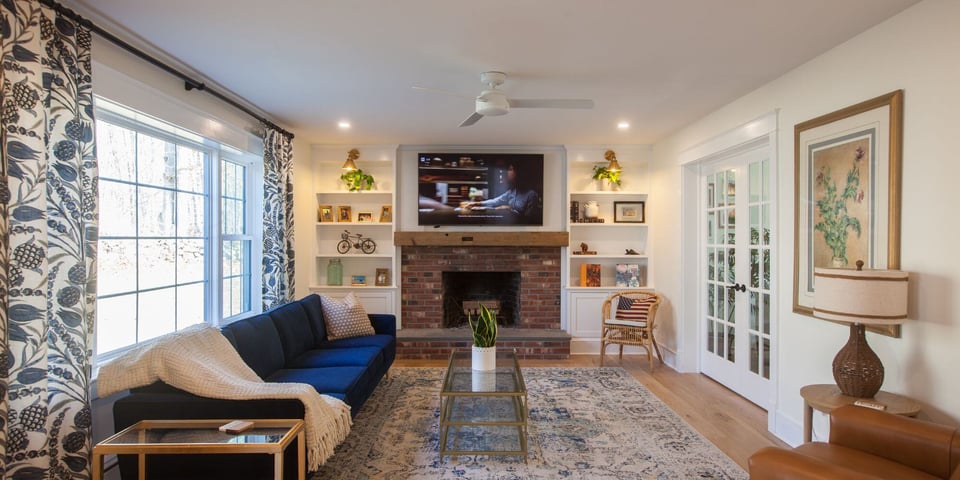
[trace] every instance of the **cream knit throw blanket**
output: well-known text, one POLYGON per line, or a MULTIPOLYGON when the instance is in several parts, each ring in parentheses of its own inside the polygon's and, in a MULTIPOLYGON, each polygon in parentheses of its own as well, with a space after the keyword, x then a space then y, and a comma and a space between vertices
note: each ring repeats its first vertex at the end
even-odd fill
POLYGON ((126 389, 148 385, 158 380, 196 395, 213 398, 235 400, 258 399, 299 399, 305 407, 305 432, 309 471, 317 470, 334 452, 334 448, 346 438, 351 425, 350 407, 340 400, 326 395, 319 395, 311 385, 296 383, 265 383, 242 359, 234 348, 218 329, 204 323, 169 334, 127 352, 100 368, 98 379, 98 391, 101 398, 126 389))

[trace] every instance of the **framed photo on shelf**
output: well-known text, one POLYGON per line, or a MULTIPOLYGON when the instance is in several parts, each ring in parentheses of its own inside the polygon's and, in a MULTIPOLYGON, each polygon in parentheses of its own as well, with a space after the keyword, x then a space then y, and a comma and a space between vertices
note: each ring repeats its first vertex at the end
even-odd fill
POLYGON ((641 201, 614 201, 614 223, 645 223, 645 202, 641 201))
POLYGON ((373 216, 372 212, 359 212, 358 215, 358 223, 372 223, 373 221, 373 216))
MULTIPOLYGON (((814 297, 814 269, 818 267, 837 268, 851 268, 857 260, 863 260, 868 269, 898 269, 900 260, 900 199, 903 102, 903 90, 899 90, 796 124, 794 130, 795 164, 795 227, 793 312, 811 316, 814 297)), ((899 338, 899 325, 893 326, 867 326, 868 330, 899 338)))
POLYGON ((351 285, 354 286, 366 286, 366 276, 364 275, 352 275, 351 278, 351 285))
POLYGON ((375 285, 378 286, 390 286, 389 269, 385 268, 376 268, 375 285))
POLYGON ((338 222, 352 222, 352 212, 350 206, 344 206, 340 205, 342 206, 338 206, 337 213, 338 222))
POLYGON ((318 208, 318 222, 325 223, 330 222, 334 222, 333 209, 332 205, 320 205, 318 208))
POLYGON ((389 205, 384 205, 381 209, 379 220, 380 223, 387 223, 392 222, 392 207, 389 205))

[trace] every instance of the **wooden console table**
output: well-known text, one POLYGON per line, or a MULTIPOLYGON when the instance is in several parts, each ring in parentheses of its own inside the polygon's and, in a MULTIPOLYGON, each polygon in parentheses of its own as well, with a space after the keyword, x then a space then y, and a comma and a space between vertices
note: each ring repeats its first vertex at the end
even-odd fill
MULTIPOLYGON (((804 444, 812 441, 812 413, 814 409, 829 415, 833 410, 842 406, 854 404, 859 398, 843 395, 838 386, 831 384, 815 384, 802 387, 800 393, 804 401, 804 409, 803 430, 804 444)), ((919 403, 907 397, 892 393, 881 391, 874 398, 868 400, 886 405, 886 412, 898 415, 911 416, 916 416, 921 410, 919 403)))

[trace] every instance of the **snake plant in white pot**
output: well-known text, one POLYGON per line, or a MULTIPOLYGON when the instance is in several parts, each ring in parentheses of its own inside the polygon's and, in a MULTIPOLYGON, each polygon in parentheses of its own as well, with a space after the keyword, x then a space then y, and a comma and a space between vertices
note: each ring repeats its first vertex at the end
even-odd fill
POLYGON ((479 308, 479 312, 475 320, 468 313, 468 322, 472 331, 474 343, 472 350, 472 370, 486 371, 495 370, 496 366, 496 351, 497 325, 496 314, 485 306, 481 304, 479 308))

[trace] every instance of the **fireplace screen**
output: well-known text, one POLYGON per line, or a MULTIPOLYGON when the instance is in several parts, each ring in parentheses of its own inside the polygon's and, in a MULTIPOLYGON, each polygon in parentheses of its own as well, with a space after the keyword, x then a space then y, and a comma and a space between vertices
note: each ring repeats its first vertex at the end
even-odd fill
POLYGON ((442 272, 443 328, 457 328, 467 326, 467 313, 475 314, 481 304, 497 311, 497 324, 503 326, 518 326, 520 311, 520 291, 521 277, 519 272, 442 272))

